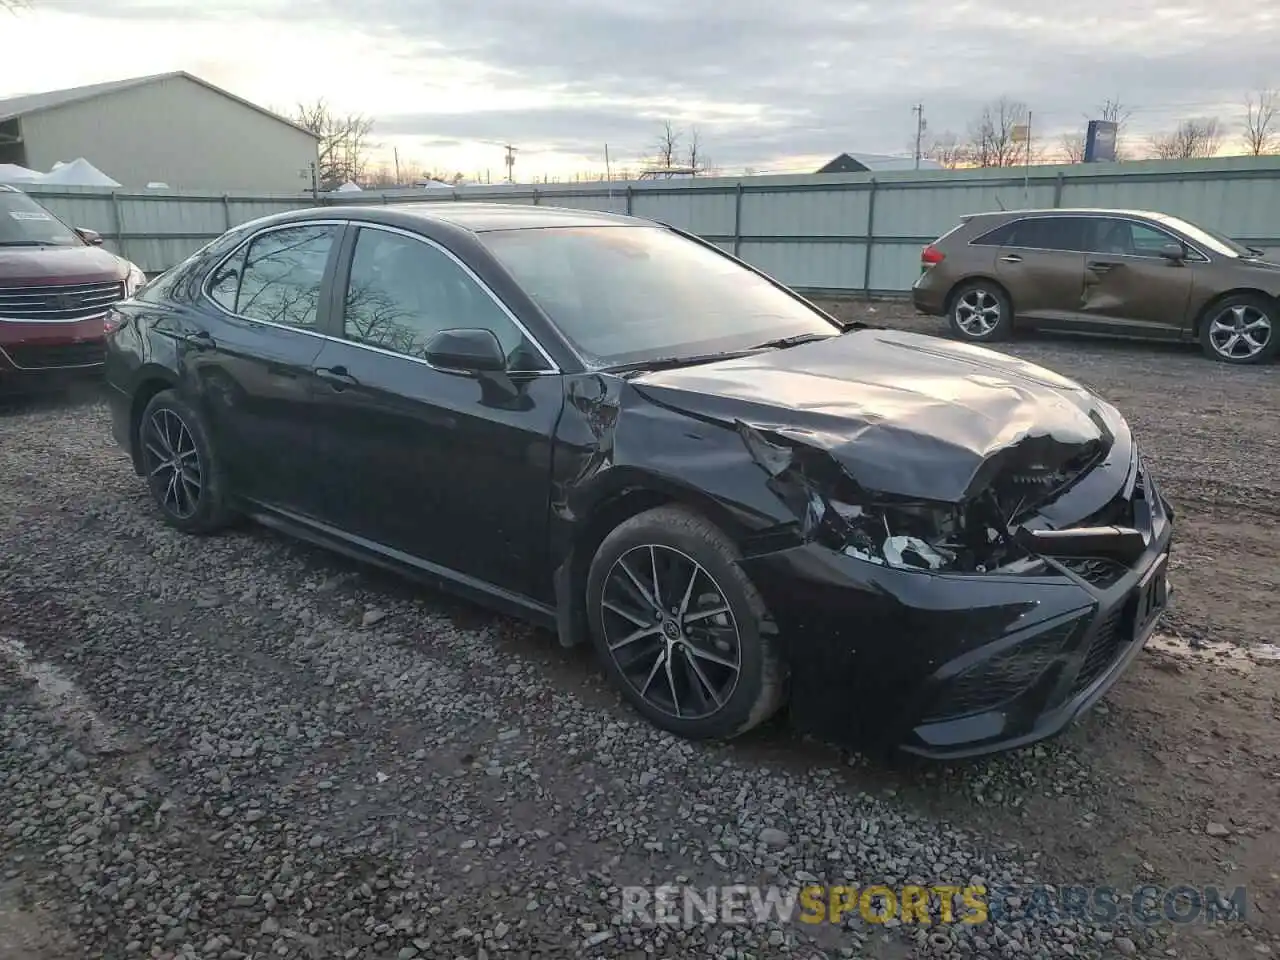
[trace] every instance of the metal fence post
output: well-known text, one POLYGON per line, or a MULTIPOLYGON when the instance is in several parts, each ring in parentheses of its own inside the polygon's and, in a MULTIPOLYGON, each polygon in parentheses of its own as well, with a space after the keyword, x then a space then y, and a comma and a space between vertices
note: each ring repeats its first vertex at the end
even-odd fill
POLYGON ((734 224, 733 243, 733 253, 735 257, 739 256, 742 238, 741 224, 742 208, 744 189, 744 184, 739 180, 736 185, 735 196, 734 224))
POLYGON ((234 225, 231 217, 229 195, 225 192, 221 197, 224 219, 224 231, 230 231, 234 225))
POLYGON ((864 268, 863 287, 864 297, 870 300, 871 288, 872 254, 874 246, 875 228, 875 210, 878 185, 876 179, 872 176, 870 183, 866 232, 864 247, 864 268))
POLYGON ((119 255, 128 260, 124 231, 121 202, 117 192, 113 190, 111 194, 113 217, 115 229, 115 237, 119 255))
POLYGON ((532 205, 539 205, 540 202, 539 197, 539 193, 535 185, 532 189, 532 205))
POLYGON ((1063 171, 1058 171, 1055 178, 1053 205, 1054 208, 1060 208, 1064 186, 1065 178, 1063 171))
POLYGON ((626 207, 625 211, 627 216, 631 216, 633 212, 633 193, 632 186, 628 184, 625 191, 626 207))

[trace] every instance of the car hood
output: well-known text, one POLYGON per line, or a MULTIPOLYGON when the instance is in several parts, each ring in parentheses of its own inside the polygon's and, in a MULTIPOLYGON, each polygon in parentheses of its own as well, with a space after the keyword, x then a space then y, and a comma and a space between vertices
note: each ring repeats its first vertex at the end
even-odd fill
POLYGON ((0 247, 0 286, 17 286, 104 281, 124 279, 129 271, 126 261, 97 246, 41 247, 0 247))
MULTIPOLYGON (((903 332, 865 328, 821 341, 740 358, 644 374, 631 383, 652 402, 762 437, 768 444, 821 451, 834 459, 848 476, 866 490, 915 498, 956 503, 978 494, 1000 475, 1055 471, 1072 462, 1091 461, 1110 450, 1119 413, 1080 385, 1039 366, 979 347, 903 332)), ((765 456, 756 459, 769 471, 765 456)))

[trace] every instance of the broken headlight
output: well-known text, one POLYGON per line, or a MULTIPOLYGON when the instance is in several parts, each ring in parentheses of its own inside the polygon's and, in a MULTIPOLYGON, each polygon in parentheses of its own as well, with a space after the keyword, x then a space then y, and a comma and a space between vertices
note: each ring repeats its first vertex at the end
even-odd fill
POLYGON ((1026 556, 1007 533, 985 519, 976 505, 965 511, 950 505, 918 503, 859 505, 830 500, 815 496, 811 508, 811 521, 816 521, 821 532, 818 537, 831 548, 851 557, 891 568, 936 572, 988 573, 1021 560, 1026 556))

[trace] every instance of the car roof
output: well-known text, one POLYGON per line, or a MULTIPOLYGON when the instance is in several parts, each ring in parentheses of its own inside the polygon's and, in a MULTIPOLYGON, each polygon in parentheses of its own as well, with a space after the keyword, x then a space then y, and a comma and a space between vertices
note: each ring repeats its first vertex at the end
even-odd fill
POLYGON ((1158 220, 1179 219, 1169 214, 1138 209, 1085 207, 1060 207, 1056 208, 1030 208, 993 211, 989 210, 978 214, 971 214, 970 218, 979 216, 988 217, 1000 217, 1013 219, 1017 217, 1051 215, 1097 215, 1126 216, 1158 220))
POLYGON ((653 225, 649 220, 604 212, 530 204, 438 201, 415 201, 382 205, 340 205, 323 208, 329 216, 341 212, 349 216, 357 214, 359 218, 377 219, 393 211, 397 214, 423 220, 441 222, 475 233, 504 230, 594 226, 634 226, 653 225))

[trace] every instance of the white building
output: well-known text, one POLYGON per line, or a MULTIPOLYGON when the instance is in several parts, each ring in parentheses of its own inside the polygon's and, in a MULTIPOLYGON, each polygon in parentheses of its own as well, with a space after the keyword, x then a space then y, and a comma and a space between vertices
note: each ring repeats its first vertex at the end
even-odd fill
POLYGON ((47 173, 55 164, 83 157, 126 188, 143 188, 150 182, 162 182, 175 189, 199 191, 309 192, 311 164, 317 160, 318 138, 301 126, 184 72, 176 72, 69 89, 0 99, 0 161, 47 173))

